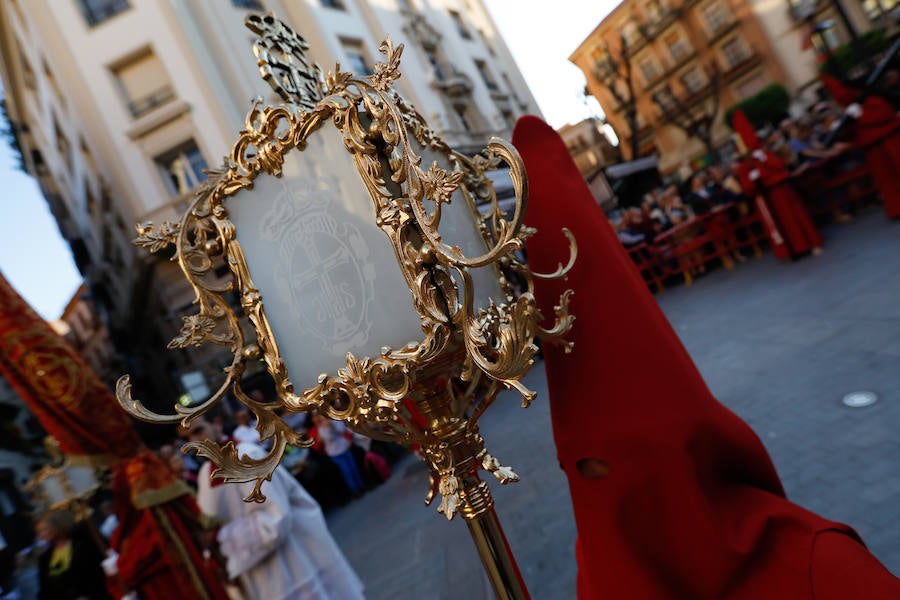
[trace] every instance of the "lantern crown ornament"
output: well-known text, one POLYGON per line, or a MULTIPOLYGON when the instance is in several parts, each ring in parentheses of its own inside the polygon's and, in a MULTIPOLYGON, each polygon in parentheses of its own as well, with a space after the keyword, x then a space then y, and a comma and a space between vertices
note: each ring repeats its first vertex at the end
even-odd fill
POLYGON ((231 393, 254 413, 261 440, 272 439, 271 452, 259 461, 238 454, 234 445, 205 440, 187 445, 216 464, 214 476, 229 482, 256 481, 248 501, 264 501, 261 486, 279 464, 286 445, 310 445, 278 416, 277 411, 318 411, 371 438, 421 446, 433 479, 427 503, 441 493, 440 511, 449 519, 459 512, 468 520, 493 509, 493 500, 476 472, 483 468, 505 484, 519 477, 486 452, 477 421, 504 387, 517 390, 525 407, 536 395, 521 382, 536 355, 535 336, 559 342, 572 325, 567 292, 547 322, 537 310, 532 292, 532 277, 564 277, 577 255, 575 239, 564 229, 570 243, 569 263, 550 274, 532 273, 518 254, 535 230, 522 226, 528 186, 521 158, 511 144, 495 138, 473 158, 454 151, 391 86, 399 78, 402 47, 386 39, 379 48, 384 57, 370 76, 357 76, 336 66, 326 75, 306 57, 307 41, 276 17, 253 15, 245 23, 259 38, 254 47, 262 76, 285 102, 274 106, 255 99, 231 152, 200 188, 180 222, 138 224, 136 244, 154 252, 174 245, 174 257, 193 288, 199 312, 186 318, 169 348, 218 344, 234 353, 220 386, 208 399, 159 415, 134 398, 127 374, 117 382, 117 399, 130 415, 149 422, 189 425, 231 393), (262 360, 275 384, 277 399, 266 403, 250 397, 240 385, 247 364, 262 360), (517 198, 511 219, 500 208, 489 172, 505 165, 517 198), (224 285, 216 274, 224 264, 232 273, 224 285), (238 303, 252 327, 243 328, 238 303))

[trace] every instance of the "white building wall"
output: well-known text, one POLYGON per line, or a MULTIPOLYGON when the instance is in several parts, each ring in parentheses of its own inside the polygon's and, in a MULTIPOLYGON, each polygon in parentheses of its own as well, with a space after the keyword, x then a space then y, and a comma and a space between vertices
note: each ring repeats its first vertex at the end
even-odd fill
MULTIPOLYGON (((154 290, 172 312, 193 299, 190 290, 169 261, 154 261, 130 245, 136 221, 178 220, 190 195, 172 198, 153 159, 183 141, 193 138, 209 167, 216 167, 231 148, 253 97, 260 96, 273 103, 280 101, 260 77, 251 45, 256 36, 242 25, 247 12, 226 0, 129 0, 130 8, 92 26, 87 23, 76 0, 0 0, 0 70, 13 118, 28 128, 21 135, 29 170, 36 176, 67 240, 83 240, 89 252, 85 274, 92 280, 108 278, 107 289, 122 318, 135 303, 136 284, 149 264, 155 265, 154 290), (113 69, 149 48, 165 71, 176 98, 137 117, 132 115, 113 69), (65 157, 57 151, 54 114, 70 150, 65 157), (46 169, 37 169, 30 156, 35 148, 42 154, 46 169), (26 78, 21 57, 27 61, 34 76, 26 78), (55 86, 43 69, 47 63, 55 86)), ((440 91, 432 85, 432 68, 421 48, 403 32, 407 19, 398 0, 344 0, 345 11, 324 7, 319 0, 264 0, 265 7, 288 22, 310 42, 310 58, 328 72, 338 61, 347 69, 349 62, 340 39, 359 39, 371 64, 382 60, 377 48, 387 34, 405 46, 398 88, 452 144, 484 144, 492 134, 510 138, 511 131, 473 61, 485 60, 500 91, 513 92, 513 114, 540 113, 481 0, 408 0, 440 34, 440 46, 450 63, 472 80, 472 100, 487 124, 481 130, 465 132, 440 91), (460 36, 448 10, 458 11, 472 35, 470 40, 460 36)))

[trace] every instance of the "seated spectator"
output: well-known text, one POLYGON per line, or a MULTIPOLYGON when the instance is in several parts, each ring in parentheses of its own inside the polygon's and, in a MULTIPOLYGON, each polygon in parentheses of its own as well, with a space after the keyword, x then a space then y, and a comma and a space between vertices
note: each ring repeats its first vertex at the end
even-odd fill
POLYGON ((682 201, 682 200, 675 185, 669 185, 660 197, 660 205, 663 210, 667 220, 674 227, 691 219, 692 215, 689 210, 682 201))
POLYGON ((720 205, 732 203, 742 199, 741 187, 738 181, 723 165, 717 164, 708 168, 708 177, 707 188, 712 195, 716 204, 720 205))
POLYGON ((775 130, 766 137, 766 148, 787 165, 794 165, 796 162, 796 158, 786 137, 782 134, 780 130, 775 130))
POLYGON ((626 248, 639 244, 645 241, 645 235, 642 230, 642 220, 641 209, 635 208, 630 208, 624 212, 623 216, 616 228, 619 239, 626 248))

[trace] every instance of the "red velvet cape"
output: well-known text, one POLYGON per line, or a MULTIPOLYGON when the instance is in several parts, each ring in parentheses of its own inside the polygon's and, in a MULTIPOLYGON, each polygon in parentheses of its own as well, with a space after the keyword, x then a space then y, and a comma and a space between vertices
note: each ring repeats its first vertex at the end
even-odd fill
POLYGON ((576 347, 571 355, 547 343, 544 348, 554 436, 560 463, 568 478, 577 525, 578 593, 581 599, 713 599, 900 598, 900 583, 871 556, 850 528, 824 519, 786 500, 778 476, 760 440, 743 421, 714 398, 619 242, 556 132, 536 117, 522 117, 516 127, 512 141, 524 158, 530 191, 526 223, 539 231, 527 244, 529 265, 537 272, 551 272, 567 255, 567 244, 559 229, 569 227, 579 242, 579 257, 567 281, 535 281, 535 294, 542 313, 549 316, 563 289, 575 289, 570 308, 577 318, 571 337, 576 347), (604 478, 587 478, 579 472, 579 460, 602 460, 609 470, 604 478), (850 572, 837 572, 834 565, 849 565, 850 572))

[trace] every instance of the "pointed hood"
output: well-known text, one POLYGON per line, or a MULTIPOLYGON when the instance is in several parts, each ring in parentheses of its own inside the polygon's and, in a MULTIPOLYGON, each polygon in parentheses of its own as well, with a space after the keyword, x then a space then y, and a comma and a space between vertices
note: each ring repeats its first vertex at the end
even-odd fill
POLYGON ((751 152, 761 148, 761 143, 755 129, 750 122, 743 110, 737 108, 732 115, 732 126, 734 131, 743 145, 743 150, 742 154, 751 152))
POLYGON ((559 461, 568 478, 579 538, 576 547, 579 598, 693 598, 812 598, 810 579, 812 545, 819 531, 838 530, 839 542, 867 554, 848 527, 831 523, 785 500, 781 483, 760 440, 742 420, 713 398, 693 362, 653 298, 586 185, 559 135, 537 117, 527 116, 518 121, 512 139, 524 161, 530 185, 526 224, 539 230, 527 243, 529 266, 536 272, 552 272, 569 251, 560 229, 567 226, 579 242, 579 256, 566 281, 535 280, 535 295, 543 315, 554 315, 553 305, 566 288, 575 290, 569 308, 577 318, 570 339, 576 344, 571 355, 547 343, 544 347, 553 430, 559 461))

